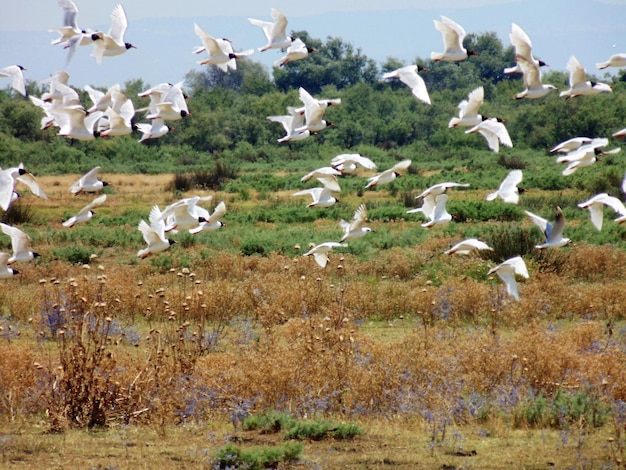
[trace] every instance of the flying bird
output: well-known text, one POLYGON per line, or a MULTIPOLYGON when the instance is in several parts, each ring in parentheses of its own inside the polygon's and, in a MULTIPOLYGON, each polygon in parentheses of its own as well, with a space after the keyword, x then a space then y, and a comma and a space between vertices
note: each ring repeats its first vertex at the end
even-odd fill
POLYGON ((376 170, 377 167, 375 163, 369 158, 359 154, 341 154, 334 157, 331 161, 331 166, 340 172, 342 175, 347 174, 355 174, 359 166, 371 170, 376 170))
MULTIPOLYGON (((209 214, 207 210, 204 215, 205 221, 201 222, 199 226, 195 228, 189 229, 189 233, 196 234, 206 231, 214 231, 226 225, 220 220, 226 214, 226 205, 222 200, 215 208, 213 212, 209 214)), ((204 209, 198 207, 200 214, 202 214, 204 209)))
POLYGON ((159 207, 155 205, 152 209, 149 216, 150 225, 142 219, 139 224, 138 228, 148 246, 138 251, 137 256, 143 259, 154 254, 167 250, 176 241, 165 238, 165 223, 162 217, 159 207))
POLYGON ((452 117, 449 122, 448 127, 452 128, 461 126, 466 127, 473 127, 481 123, 484 118, 478 112, 484 101, 484 90, 483 86, 480 86, 470 92, 467 99, 460 102, 457 107, 459 111, 458 117, 452 117))
POLYGON ((571 56, 567 64, 567 69, 569 72, 569 89, 560 92, 559 96, 568 99, 585 95, 594 95, 605 92, 611 92, 612 88, 608 84, 592 81, 586 79, 586 71, 575 56, 571 56))
POLYGON ((11 255, 8 253, 0 252, 0 279, 7 279, 12 277, 16 275, 20 272, 15 269, 8 267, 8 261, 11 255))
MULTIPOLYGON (((534 64, 538 67, 547 66, 545 62, 535 59, 532 54, 532 43, 529 36, 527 34, 519 25, 512 23, 512 29, 510 34, 509 32, 509 38, 515 49, 516 56, 534 64)), ((523 70, 518 60, 515 67, 504 68, 504 74, 523 73, 523 70)))
POLYGON ((3 210, 7 211, 14 199, 15 187, 18 182, 26 185, 33 194, 43 199, 48 199, 48 197, 34 177, 34 175, 25 169, 23 163, 20 163, 18 167, 13 167, 3 170, 0 169, 0 206, 3 210))
POLYGON ((586 137, 574 137, 560 143, 553 147, 549 152, 552 153, 567 153, 571 151, 576 150, 582 146, 591 143, 593 139, 586 137))
POLYGON ((285 135, 276 141, 281 142, 291 142, 303 140, 309 137, 313 133, 304 126, 305 119, 304 113, 300 113, 293 107, 287 107, 287 112, 290 114, 284 115, 278 115, 268 116, 267 119, 273 122, 277 122, 281 124, 285 131, 285 135))
POLYGON ((142 133, 142 135, 139 142, 143 142, 148 140, 162 137, 169 132, 170 128, 166 125, 165 126, 165 121, 161 118, 156 118, 151 120, 151 124, 145 123, 137 123, 136 126, 138 131, 142 133))
POLYGON ((128 26, 127 17, 123 6, 118 3, 111 13, 111 25, 108 33, 97 32, 92 34, 93 44, 94 48, 93 55, 98 63, 102 62, 103 57, 116 56, 124 53, 131 48, 136 48, 132 44, 124 41, 124 35, 128 26))
POLYGON ((610 56, 610 58, 606 61, 600 62, 596 64, 598 69, 604 69, 610 67, 626 67, 626 53, 617 53, 619 54, 614 54, 610 56))
POLYGON ((14 90, 18 92, 24 96, 27 96, 27 92, 25 87, 25 83, 23 74, 23 70, 27 70, 23 66, 19 65, 11 65, 0 69, 0 77, 6 77, 11 79, 11 85, 14 90))
POLYGON ((71 228, 78 223, 87 222, 92 218, 95 213, 93 210, 96 207, 102 204, 106 201, 107 196, 106 194, 102 194, 80 210, 77 215, 71 217, 61 224, 66 227, 71 228))
POLYGON ((13 253, 7 260, 7 264, 12 264, 16 262, 26 262, 40 256, 38 253, 32 251, 30 247, 31 239, 26 233, 16 227, 11 226, 0 222, 0 228, 4 234, 9 236, 11 238, 11 242, 13 253))
POLYGON ((431 52, 431 59, 436 62, 443 61, 449 61, 454 62, 467 59, 471 55, 479 55, 474 51, 468 50, 463 47, 463 41, 466 35, 466 32, 461 25, 444 16, 441 16, 441 21, 434 20, 435 29, 442 33, 444 48, 443 53, 435 52, 431 52))
POLYGON ((192 115, 190 114, 182 88, 182 81, 180 83, 169 87, 163 94, 161 89, 157 91, 151 90, 144 92, 139 96, 147 94, 153 97, 149 106, 150 112, 146 117, 149 119, 162 119, 165 121, 176 121, 192 115))
POLYGON ((496 273, 504 283, 506 287, 507 293, 517 300, 519 300, 519 295, 517 282, 515 276, 517 275, 527 279, 529 276, 526 264, 520 256, 516 256, 505 261, 499 265, 489 270, 488 275, 496 273))
POLYGON ((210 201, 212 196, 196 196, 188 198, 182 199, 166 207, 161 213, 160 217, 165 223, 164 231, 176 233, 180 230, 187 230, 196 228, 202 223, 207 221, 206 216, 209 214, 207 210, 198 205, 202 201, 210 201))
POLYGON ((484 242, 474 238, 470 238, 460 242, 456 244, 448 250, 443 253, 447 255, 451 255, 456 253, 465 255, 470 253, 476 250, 489 250, 493 251, 493 249, 484 242))
POLYGON ((306 253, 303 254, 303 256, 308 256, 313 255, 314 259, 321 268, 325 268, 328 262, 328 254, 332 249, 347 246, 343 244, 338 242, 324 242, 313 247, 306 253))
POLYGON ((328 126, 332 126, 333 124, 324 119, 325 112, 329 106, 337 105, 341 103, 341 99, 316 99, 302 87, 299 88, 299 97, 304 106, 295 110, 299 113, 304 113, 306 124, 294 130, 301 132, 307 130, 311 132, 319 132, 328 126))
POLYGON ((97 166, 92 169, 79 178, 76 182, 71 185, 70 190, 71 194, 77 195, 83 192, 87 192, 92 193, 96 192, 101 191, 104 187, 109 185, 109 182, 98 180, 98 174, 101 168, 100 166, 97 166))
POLYGON ((499 197, 506 203, 517 204, 519 200, 519 194, 528 191, 523 188, 517 186, 522 182, 523 175, 520 169, 515 169, 510 172, 501 183, 498 190, 487 195, 486 200, 488 201, 492 201, 499 197))
POLYGON ((286 35, 286 29, 288 21, 285 15, 273 7, 271 10, 271 16, 275 22, 271 22, 249 18, 248 21, 253 25, 261 27, 267 40, 267 44, 264 46, 257 49, 261 52, 271 49, 281 49, 289 47, 295 39, 294 37, 286 35))
POLYGON ((430 219, 426 222, 421 224, 422 227, 427 228, 431 228, 438 224, 446 223, 452 220, 452 216, 447 212, 446 205, 448 200, 448 196, 445 192, 436 196, 430 196, 424 198, 424 204, 422 207, 422 212, 430 219), (432 206, 432 198, 434 197, 434 206, 432 206))
POLYGON ((286 55, 280 59, 274 62, 274 67, 282 67, 288 63, 296 61, 305 59, 309 54, 320 52, 316 49, 308 46, 300 39, 296 37, 289 46, 286 51, 286 55))
POLYGON ((578 204, 581 209, 589 209, 591 221, 598 231, 601 230, 603 223, 603 209, 605 205, 614 210, 620 216, 614 221, 622 224, 626 219, 626 208, 621 200, 605 193, 601 193, 594 196, 586 201, 578 204))
POLYGON ((417 72, 428 70, 423 67, 418 65, 409 65, 384 74, 383 79, 397 78, 411 89, 412 94, 418 99, 430 106, 431 102, 426 85, 422 77, 417 72))
POLYGON ((402 176, 403 172, 408 170, 412 162, 410 159, 406 159, 397 163, 392 167, 378 174, 368 178, 368 183, 365 187, 365 189, 370 189, 382 184, 386 184, 391 182, 398 177, 402 176))
POLYGON ((339 242, 342 243, 346 241, 361 238, 373 230, 369 227, 364 226, 367 219, 367 209, 364 203, 362 204, 355 210, 352 221, 341 220, 340 225, 344 232, 344 234, 339 242))
POLYGON ((332 167, 323 167, 317 169, 310 172, 306 175, 301 178, 301 182, 307 182, 314 178, 323 183, 325 187, 332 191, 340 193, 341 189, 338 183, 337 176, 341 176, 341 172, 332 167))
POLYGON ((566 169, 561 173, 566 176, 573 174, 577 169, 590 166, 599 160, 600 155, 607 155, 619 153, 622 149, 618 147, 610 150, 602 150, 602 147, 608 146, 608 138, 594 138, 590 143, 582 145, 578 149, 569 152, 564 155, 558 157, 556 161, 558 163, 569 163, 566 169))
POLYGON ((504 123, 500 118, 490 118, 484 120, 479 124, 470 129, 465 131, 466 134, 479 133, 484 137, 489 147, 493 152, 498 153, 501 144, 509 148, 513 147, 511 139, 504 123))
POLYGON ((236 70, 236 60, 253 54, 254 50, 248 50, 235 53, 229 40, 221 38, 215 38, 202 30, 197 24, 194 24, 194 32, 202 40, 203 47, 196 49, 194 53, 200 53, 205 51, 209 54, 207 58, 198 62, 198 64, 203 65, 209 64, 218 66, 222 71, 226 72, 229 70, 236 70))
POLYGON ((319 187, 302 190, 292 194, 292 196, 311 196, 312 202, 307 205, 307 208, 314 207, 330 207, 336 203, 340 202, 337 198, 333 196, 331 191, 328 187, 324 186, 325 187, 319 187))
POLYGON ((566 220, 560 207, 557 205, 554 224, 543 218, 528 211, 524 211, 542 231, 546 239, 546 241, 542 244, 534 246, 539 249, 550 247, 561 247, 569 243, 571 239, 563 237, 563 232, 566 220))
POLYGON ((539 99, 544 97, 552 91, 556 90, 556 87, 550 84, 544 84, 541 79, 541 73, 538 65, 522 56, 517 56, 516 59, 519 66, 521 67, 523 75, 523 81, 525 88, 522 92, 517 93, 514 97, 516 99, 539 99))

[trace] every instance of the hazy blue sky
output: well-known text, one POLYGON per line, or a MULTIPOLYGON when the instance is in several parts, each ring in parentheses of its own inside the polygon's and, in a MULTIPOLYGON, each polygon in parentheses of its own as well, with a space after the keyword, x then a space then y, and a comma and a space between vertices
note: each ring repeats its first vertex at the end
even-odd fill
MULTIPOLYGON (((361 49, 364 54, 380 63, 390 56, 409 64, 418 57, 429 58, 430 52, 442 49, 441 34, 434 29, 433 20, 444 14, 461 23, 468 33, 495 32, 506 46, 512 21, 518 23, 532 38, 535 55, 548 63, 552 70, 564 70, 569 56, 576 55, 589 72, 596 73, 595 63, 617 52, 626 52, 626 0, 437 0, 363 0, 358 2, 345 0, 320 0, 312 2, 238 0, 233 2, 202 0, 124 0, 123 4, 130 23, 125 39, 138 47, 121 56, 104 59, 101 65, 96 64, 89 47, 80 48, 66 70, 70 73, 70 84, 81 87, 87 84, 105 86, 139 77, 149 84, 179 81, 188 71, 200 69, 191 50, 201 43, 192 31, 194 21, 211 35, 230 38, 237 50, 256 48, 266 44, 262 31, 246 21, 247 17, 270 20, 270 7, 280 9, 289 19, 288 31, 305 30, 313 37, 325 40, 330 36, 339 37, 361 49)), ((55 0, 0 0, 0 67, 16 63, 27 67, 27 79, 40 80, 65 67, 65 52, 61 47, 49 45, 55 34, 47 30, 61 26, 63 12, 55 0)), ((80 27, 107 30, 115 0, 74 0, 80 10, 78 21, 80 27)), ((281 51, 270 51, 255 54, 250 58, 269 66, 281 56, 281 51)))

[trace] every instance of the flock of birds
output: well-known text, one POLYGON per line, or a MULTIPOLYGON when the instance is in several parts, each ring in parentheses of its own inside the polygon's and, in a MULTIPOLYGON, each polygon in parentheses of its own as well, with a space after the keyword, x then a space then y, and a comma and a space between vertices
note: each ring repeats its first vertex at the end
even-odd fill
MULTIPOLYGON (((148 108, 137 109, 117 84, 104 92, 85 86, 93 105, 86 107, 81 103, 78 93, 68 85, 69 75, 61 70, 48 79, 49 90, 40 97, 29 96, 30 101, 44 112, 40 128, 58 127, 60 136, 87 141, 102 137, 130 135, 136 130, 142 133, 141 141, 162 137, 171 129, 166 123, 190 116, 182 83, 163 83, 139 93, 138 97, 150 97, 148 108), (137 112, 145 112, 148 123, 134 123, 137 112)), ((196 196, 177 201, 161 210, 156 204, 150 212, 148 222, 142 219, 138 225, 147 246, 136 253, 141 259, 166 250, 175 242, 166 235, 183 230, 193 234, 220 229, 226 210, 225 202, 219 202, 212 212, 201 206, 213 198, 196 196)), ((112 11, 109 32, 79 28, 77 21, 79 9, 72 0, 57 0, 63 11, 63 26, 51 31, 59 34, 51 43, 68 49, 67 64, 81 46, 92 46, 96 62, 122 54, 135 47, 125 39, 128 22, 123 6, 119 3, 112 11)), ((340 192, 339 178, 363 171, 377 171, 377 164, 361 154, 342 154, 333 158, 327 167, 319 168, 302 177, 303 184, 315 178, 322 186, 294 192, 293 196, 307 196, 313 200, 306 207, 329 207, 339 202, 335 194, 340 192)), ((303 140, 334 124, 324 117, 328 108, 341 104, 341 98, 317 99, 301 87, 299 91, 300 106, 288 106, 286 115, 268 116, 268 120, 281 124, 286 132, 279 143, 303 140)), ((500 145, 513 147, 503 119, 481 115, 480 108, 484 101, 484 89, 479 85, 458 106, 458 115, 450 118, 449 128, 465 127, 467 134, 480 133, 492 151, 499 152, 500 145)), ((509 38, 515 49, 516 64, 503 70, 507 74, 522 74, 524 89, 515 95, 515 99, 541 99, 557 88, 542 82, 540 68, 546 64, 533 56, 531 40, 521 27, 513 23, 509 38)), ((273 64, 280 67, 319 51, 305 45, 301 39, 287 35, 287 17, 272 7, 270 21, 249 18, 249 23, 262 29, 267 43, 257 51, 282 50, 286 54, 273 64)), ((554 147, 551 152, 559 155, 556 162, 569 164, 562 174, 566 176, 599 160, 599 156, 619 152, 620 148, 603 150, 609 143, 607 138, 574 137, 554 147)), ((208 55, 198 64, 218 66, 225 73, 236 69, 236 60, 254 54, 254 49, 236 52, 229 39, 213 37, 194 23, 194 31, 202 43, 192 53, 208 55)), ((453 219, 446 209, 449 189, 470 186, 454 182, 443 182, 430 187, 416 197, 423 204, 407 213, 419 213, 427 219, 421 226, 428 229, 453 219)), ((360 203, 351 221, 339 221, 343 234, 339 240, 312 245, 303 256, 312 256, 322 269, 328 264, 328 253, 335 248, 346 246, 346 242, 366 236, 372 229, 367 226, 367 207, 360 203)), ((466 33, 462 26, 443 16, 433 24, 443 37, 443 51, 430 54, 432 61, 459 62, 478 53, 464 48, 463 43, 466 33)), ((21 165, 0 171, 0 207, 6 211, 20 195, 14 188, 19 183, 26 185, 34 195, 48 199, 32 174, 21 165)), ((14 263, 32 260, 39 255, 31 249, 29 236, 18 228, 2 223, 0 229, 11 238, 13 253, 0 253, 0 278, 7 278, 19 273, 13 267, 14 263)), ((574 55, 567 62, 569 88, 560 92, 560 96, 569 99, 581 96, 612 92, 610 85, 586 79, 586 71, 574 55)), ((557 207, 554 223, 526 210, 527 215, 544 233, 546 241, 535 248, 563 247, 571 240, 563 236, 565 219, 561 208, 557 207)), ((603 193, 579 204, 580 209, 589 209, 592 223, 600 231, 602 227, 604 206, 608 206, 620 216, 614 222, 626 222, 626 207, 619 199, 603 193)), ((409 87, 415 98, 429 106, 432 102, 420 73, 424 68, 417 65, 409 65, 384 74, 383 79, 398 79, 409 87)), ((523 258, 515 256, 488 271, 500 276, 512 298, 519 299, 516 276, 529 277, 523 258)), ((500 198, 506 203, 518 204, 521 192, 522 170, 513 170, 505 178, 498 189, 487 196, 488 202, 500 198)), ((75 195, 100 193, 107 184, 98 178, 100 167, 95 167, 72 185, 69 191, 75 195)), ((407 172, 412 160, 405 160, 384 171, 369 177, 364 189, 371 189, 390 182, 407 172)), ((100 194, 62 225, 69 228, 91 220, 96 207, 106 202, 107 194, 100 194)), ((0 70, 0 77, 10 77, 13 89, 27 97, 22 65, 11 65, 0 70)), ((447 250, 445 254, 468 254, 477 250, 492 250, 485 242, 473 238, 464 240, 447 250)), ((626 54, 615 54, 606 61, 597 63, 597 68, 626 67, 626 54)), ((612 134, 616 138, 626 137, 626 128, 612 134)), ((626 193, 626 178, 621 189, 626 193)))

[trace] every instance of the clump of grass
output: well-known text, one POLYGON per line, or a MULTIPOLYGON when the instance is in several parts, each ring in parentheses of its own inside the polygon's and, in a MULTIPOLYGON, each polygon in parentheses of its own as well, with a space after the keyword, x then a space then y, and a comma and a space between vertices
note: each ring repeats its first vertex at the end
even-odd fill
POLYGON ((357 436, 364 434, 365 431, 358 425, 351 423, 340 423, 324 420, 312 420, 314 421, 298 422, 285 432, 285 439, 290 439, 305 440, 305 439, 317 441, 331 438, 339 440, 348 439, 352 439, 357 436))
POLYGON ((89 249, 82 245, 69 245, 52 249, 52 254, 59 259, 65 261, 69 262, 71 264, 78 264, 82 265, 89 264, 93 252, 89 250, 89 249))
POLYGON ((491 228, 485 236, 485 241, 494 249, 488 253, 493 261, 498 263, 515 256, 523 256, 532 251, 536 242, 531 229, 526 228, 516 225, 510 224, 499 224, 491 228))
POLYGON ((29 223, 33 221, 33 209, 31 205, 27 204, 22 204, 18 202, 11 205, 7 211, 3 212, 2 216, 1 221, 9 225, 15 225, 20 224, 29 223))
POLYGON ((515 155, 507 156, 503 154, 500 154, 497 160, 497 164, 507 169, 524 169, 529 166, 527 162, 523 161, 520 157, 515 155))
POLYGON ((259 430, 263 433, 275 433, 285 429, 291 428, 296 424, 296 420, 284 413, 281 413, 274 410, 270 410, 263 413, 247 416, 243 422, 243 430, 259 430))
POLYGON ((213 169, 210 170, 196 171, 192 173, 176 173, 169 189, 184 192, 196 189, 206 189, 217 190, 221 188, 223 184, 230 180, 236 179, 238 174, 237 169, 233 166, 222 161, 218 161, 213 169))
POLYGON ((278 468, 279 464, 284 463, 293 463, 299 460, 303 447, 302 443, 295 442, 293 443, 285 443, 280 446, 272 446, 254 447, 247 450, 244 450, 232 444, 228 444, 217 452, 212 468, 220 469, 243 468, 253 470, 258 470, 268 468, 278 468))

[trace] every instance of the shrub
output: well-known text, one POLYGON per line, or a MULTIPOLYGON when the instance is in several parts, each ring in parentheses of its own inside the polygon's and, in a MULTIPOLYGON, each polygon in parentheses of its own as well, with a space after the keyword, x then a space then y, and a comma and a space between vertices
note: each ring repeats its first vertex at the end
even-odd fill
POLYGON ((336 423, 324 420, 314 420, 316 421, 299 422, 285 433, 285 439, 296 439, 300 440, 307 439, 318 441, 330 437, 336 439, 351 439, 359 435, 364 434, 364 430, 357 425, 349 423, 336 423))
POLYGON ((243 430, 260 430, 264 433, 273 433, 293 427, 297 422, 287 414, 278 412, 273 410, 271 410, 264 413, 249 416, 244 419, 243 426, 243 430))
POLYGON ((243 468, 253 470, 268 468, 276 468, 282 462, 293 462, 299 460, 303 445, 300 443, 286 443, 281 446, 267 447, 254 447, 248 450, 243 450, 232 444, 227 445, 218 451, 212 468, 220 469, 243 468))
POLYGON ((53 255, 59 259, 66 261, 72 264, 89 264, 91 255, 94 253, 88 249, 88 248, 82 245, 70 245, 68 246, 60 247, 52 250, 53 255))
POLYGON ((10 206, 8 210, 4 212, 2 216, 1 221, 9 225, 14 225, 32 222, 33 216, 32 205, 26 204, 15 203, 10 206))

